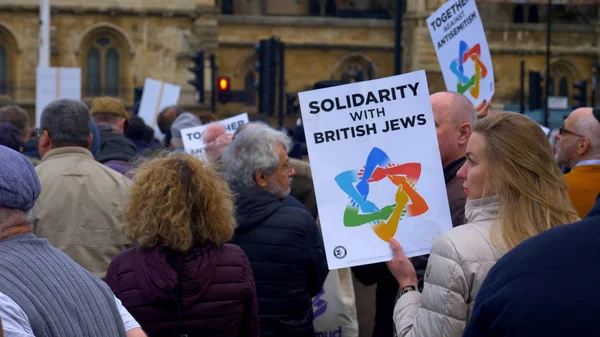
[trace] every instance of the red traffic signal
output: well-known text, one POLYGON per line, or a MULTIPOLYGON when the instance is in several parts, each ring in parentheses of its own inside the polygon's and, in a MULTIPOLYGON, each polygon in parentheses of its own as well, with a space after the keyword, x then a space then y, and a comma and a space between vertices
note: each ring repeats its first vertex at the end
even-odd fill
POLYGON ((218 93, 218 99, 220 103, 224 104, 230 101, 231 97, 231 93, 230 80, 228 77, 220 77, 217 79, 218 93))
POLYGON ((228 90, 230 86, 229 79, 230 78, 225 77, 221 77, 218 82, 219 86, 219 90, 224 91, 228 90))

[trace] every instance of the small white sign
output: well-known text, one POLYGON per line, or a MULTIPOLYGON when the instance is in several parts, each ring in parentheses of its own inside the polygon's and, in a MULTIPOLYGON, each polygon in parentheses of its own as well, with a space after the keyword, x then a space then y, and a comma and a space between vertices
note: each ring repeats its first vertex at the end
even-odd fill
POLYGON ((299 97, 328 264, 330 269, 335 269, 387 261, 393 257, 388 241, 395 237, 399 241, 408 257, 423 255, 430 252, 434 239, 452 227, 446 189, 425 71, 423 70, 397 76, 299 93, 299 97))
POLYGON ((550 96, 549 95, 547 104, 549 109, 568 109, 568 97, 560 96, 550 96))
MULTIPOLYGON (((182 137, 184 148, 187 153, 199 158, 203 158, 206 145, 203 139, 204 133, 209 124, 199 126, 181 130, 182 137)), ((217 122, 224 126, 227 134, 232 134, 241 126, 249 122, 248 113, 243 113, 217 122)))
POLYGON ((44 108, 50 103, 58 99, 65 98, 77 100, 81 100, 81 68, 63 68, 49 67, 47 68, 37 68, 36 75, 36 107, 35 126, 40 128, 41 116, 44 108))
POLYGON ((490 101, 494 93, 494 75, 491 57, 483 25, 476 5, 475 0, 450 0, 443 5, 426 20, 445 82, 447 90, 458 92, 469 98, 475 106, 485 100, 490 101))
POLYGON ((139 109, 138 116, 144 120, 146 124, 152 127, 155 131, 155 138, 162 140, 164 136, 161 131, 160 131, 156 122, 158 114, 161 110, 167 107, 178 103, 181 87, 176 85, 148 78, 147 77, 144 87, 139 109))

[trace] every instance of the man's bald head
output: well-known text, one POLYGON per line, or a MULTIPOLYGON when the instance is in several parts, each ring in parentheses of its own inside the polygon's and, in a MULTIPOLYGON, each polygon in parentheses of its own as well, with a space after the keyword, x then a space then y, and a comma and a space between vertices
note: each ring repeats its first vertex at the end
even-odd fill
POLYGON ((585 136, 585 137, 589 139, 590 147, 588 153, 596 158, 593 159, 600 159, 600 122, 594 116, 592 107, 586 107, 584 108, 580 108, 575 110, 570 114, 565 122, 572 125, 574 131, 585 136))
POLYGON ((477 116, 475 108, 468 98, 459 93, 446 91, 447 92, 440 92, 432 94, 430 97, 434 114, 434 117, 437 113, 441 117, 450 119, 454 126, 458 126, 461 122, 466 122, 470 124, 477 120, 477 116))
POLYGON ((562 127, 563 131, 555 136, 556 142, 554 148, 555 159, 558 164, 572 168, 580 162, 585 160, 596 159, 600 159, 600 122, 594 117, 592 108, 587 107, 574 110, 564 121, 562 127))
POLYGON ((457 160, 464 157, 468 140, 471 134, 471 124, 477 120, 476 110, 472 104, 464 95, 454 92, 439 92, 430 96, 435 122, 439 148, 443 166, 445 167, 457 160))

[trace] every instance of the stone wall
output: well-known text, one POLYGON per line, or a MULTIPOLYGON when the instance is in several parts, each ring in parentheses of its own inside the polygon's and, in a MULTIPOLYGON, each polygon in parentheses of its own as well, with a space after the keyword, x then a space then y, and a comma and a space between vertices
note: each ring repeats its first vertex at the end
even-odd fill
MULTIPOLYGON (((217 57, 219 68, 219 75, 231 77, 233 91, 243 90, 245 76, 256 60, 255 46, 258 41, 276 35, 286 44, 285 59, 285 92, 294 93, 312 88, 315 83, 322 80, 339 79, 340 69, 346 64, 353 61, 365 63, 372 62, 375 77, 384 77, 393 75, 393 29, 391 20, 360 20, 329 18, 294 17, 222 16, 219 21, 219 46, 217 57)), ((233 113, 237 111, 257 111, 257 106, 246 107, 242 104, 230 103, 221 107, 227 113, 233 113)))
MULTIPOLYGON (((192 0, 169 2, 169 8, 187 9, 188 14, 158 15, 144 13, 124 14, 82 9, 78 12, 60 9, 61 6, 73 5, 73 1, 52 1, 53 7, 51 29, 52 51, 51 66, 70 67, 85 67, 85 57, 90 36, 97 32, 106 33, 119 41, 119 47, 121 75, 120 79, 121 97, 129 106, 133 100, 133 89, 143 85, 147 77, 168 81, 182 86, 182 103, 193 104, 193 88, 187 83, 191 75, 187 70, 191 62, 185 56, 204 43, 198 39, 204 40, 205 45, 212 45, 212 50, 216 50, 216 19, 210 20, 210 15, 214 16, 214 10, 192 14, 196 5, 211 2, 192 0)), ((11 68, 10 85, 13 89, 11 97, 13 102, 24 105, 30 110, 35 101, 35 71, 38 61, 38 44, 39 18, 37 10, 18 9, 4 9, 0 7, 0 32, 5 36, 12 36, 18 47, 13 53, 14 61, 11 68)), ((142 1, 124 1, 125 5, 142 4, 142 1)), ((151 6, 153 1, 143 1, 144 6, 151 6)), ((100 1, 106 8, 112 1, 100 1)), ((83 68, 82 81, 85 82, 85 72, 83 68)), ((24 6, 29 3, 17 1, 24 6)), ((88 4, 94 2, 83 1, 88 4)))
MULTIPOLYGON (((484 23, 486 34, 492 57, 496 83, 495 103, 518 104, 520 85, 520 61, 525 61, 526 74, 525 87, 526 95, 528 90, 528 70, 545 72, 546 34, 546 23, 520 24, 512 23, 512 4, 477 4, 484 23)), ((599 36, 600 27, 597 21, 590 24, 553 25, 551 52, 552 50, 551 70, 558 65, 568 70, 570 92, 573 81, 586 80, 591 81, 593 64, 597 62, 600 55, 599 36)), ((404 51, 404 69, 409 70, 425 69, 428 74, 430 92, 445 90, 445 86, 435 52, 425 20, 435 10, 440 6, 442 1, 436 0, 428 0, 424 3, 411 2, 407 9, 403 39, 404 51)), ((540 13, 540 18, 544 20, 545 13, 540 13)))
MULTIPOLYGON (((173 10, 187 10, 192 11, 200 6, 211 7, 215 7, 215 0, 171 0, 167 1, 159 0, 101 0, 97 1, 81 0, 51 0, 51 4, 53 9, 77 8, 79 10, 108 10, 112 9, 117 10, 160 10, 164 11, 173 10)), ((0 6, 5 7, 28 8, 38 8, 39 4, 39 0, 3 0, 0 6)))

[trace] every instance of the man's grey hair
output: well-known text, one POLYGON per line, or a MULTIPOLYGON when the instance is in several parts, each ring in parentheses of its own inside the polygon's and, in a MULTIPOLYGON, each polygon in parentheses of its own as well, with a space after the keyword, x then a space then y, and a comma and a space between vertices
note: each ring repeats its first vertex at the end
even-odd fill
POLYGON ((34 221, 33 213, 31 210, 27 211, 24 211, 16 209, 11 209, 0 207, 0 230, 5 230, 11 227, 4 224, 10 220, 18 220, 9 222, 15 222, 11 225, 20 225, 25 224, 32 225, 34 221))
POLYGON ((66 99, 60 99, 51 103, 44 108, 41 118, 41 129, 47 131, 54 147, 75 146, 87 148, 89 147, 91 128, 91 116, 88 107, 81 101, 66 99))
POLYGON ((252 127, 245 128, 236 135, 232 142, 224 152, 221 158, 223 178, 229 183, 232 188, 256 187, 256 182, 253 175, 260 169, 267 175, 273 174, 277 168, 280 160, 277 145, 282 145, 287 153, 291 147, 291 140, 284 132, 278 131, 267 125, 261 124, 257 124, 252 127))

